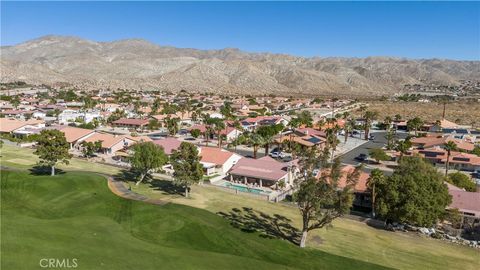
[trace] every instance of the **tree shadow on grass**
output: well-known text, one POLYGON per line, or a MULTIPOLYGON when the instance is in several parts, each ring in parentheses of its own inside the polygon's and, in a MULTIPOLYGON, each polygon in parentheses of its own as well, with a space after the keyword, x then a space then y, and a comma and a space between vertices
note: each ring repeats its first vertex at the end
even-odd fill
POLYGON ((161 191, 167 194, 172 195, 183 195, 185 190, 183 187, 176 185, 171 181, 167 180, 153 179, 148 183, 153 190, 161 191))
POLYGON ((300 241, 301 231, 295 227, 291 225, 292 221, 284 216, 276 214, 272 216, 268 214, 246 207, 241 208, 243 209, 233 208, 229 213, 221 212, 216 213, 230 221, 231 225, 245 232, 253 233, 254 232, 259 232, 261 237, 270 238, 274 238, 286 240, 294 244, 298 245, 300 241))
MULTIPOLYGON (((36 165, 29 169, 31 175, 35 175, 39 176, 44 175, 51 175, 51 168, 50 166, 36 165)), ((66 173, 65 171, 61 169, 55 168, 55 175, 61 175, 66 173)))
POLYGON ((135 182, 136 180, 137 175, 131 171, 129 170, 122 169, 119 173, 113 176, 114 179, 118 181, 131 182, 135 182))
MULTIPOLYGON (((152 190, 161 191, 166 194, 173 195, 180 195, 184 193, 184 188, 176 185, 171 181, 166 180, 156 179, 148 175, 144 178, 143 183, 147 184, 152 190)), ((137 174, 129 170, 123 170, 113 177, 115 180, 135 183, 137 180, 137 174)))

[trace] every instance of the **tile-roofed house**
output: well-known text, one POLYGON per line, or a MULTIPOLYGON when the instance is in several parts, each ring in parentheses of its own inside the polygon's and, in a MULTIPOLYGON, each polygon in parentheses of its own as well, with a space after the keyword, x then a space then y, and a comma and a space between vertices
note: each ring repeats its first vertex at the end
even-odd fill
POLYGON ((452 197, 452 203, 446 208, 451 209, 457 209, 466 216, 477 217, 475 218, 480 218, 480 192, 471 192, 460 190, 454 186, 447 184, 449 193, 452 197))
MULTIPOLYGON (((353 203, 353 207, 363 210, 367 210, 371 209, 371 195, 368 189, 367 184, 368 179, 370 176, 369 174, 361 170, 360 172, 358 180, 353 189, 354 195, 355 195, 353 203)), ((341 175, 338 181, 338 188, 344 189, 347 185, 347 176, 355 171, 355 167, 351 165, 347 165, 341 168, 341 175)), ((325 171, 320 171, 316 178, 320 178, 325 171)))
MULTIPOLYGON (((476 155, 460 152, 455 151, 451 151, 450 159, 449 160, 450 168, 460 170, 467 171, 471 171, 480 170, 480 157, 476 155)), ((439 147, 431 147, 433 148, 421 149, 417 149, 413 150, 411 154, 419 154, 423 157, 429 160, 436 165, 445 166, 447 158, 447 151, 439 147)))
POLYGON ((445 142, 445 138, 444 138, 441 136, 424 136, 426 137, 421 137, 413 138, 410 140, 413 146, 414 146, 420 149, 428 148, 439 145, 443 145, 445 142))
POLYGON ((282 125, 286 126, 288 125, 288 119, 287 121, 284 117, 278 116, 258 116, 254 117, 250 117, 245 119, 240 122, 244 130, 253 131, 256 127, 264 125, 284 124, 282 125))
POLYGON ((149 121, 148 119, 142 119, 126 118, 122 118, 112 122, 112 124, 113 126, 130 128, 142 129, 143 128, 147 125, 148 125, 149 121))
POLYGON ((457 139, 449 137, 435 136, 427 136, 423 137, 411 138, 412 145, 420 149, 425 149, 437 146, 443 147, 447 142, 451 141, 455 143, 459 149, 466 151, 472 151, 474 148, 474 144, 470 142, 461 139, 457 139))
POLYGON ((167 155, 173 154, 172 153, 172 151, 178 149, 182 143, 183 142, 175 138, 170 137, 166 137, 168 138, 157 140, 153 140, 153 144, 154 143, 162 147, 167 155))
MULTIPOLYGON (((235 139, 243 133, 239 130, 227 124, 224 129, 221 130, 220 133, 221 136, 225 136, 227 142, 235 140, 235 139)), ((190 131, 196 129, 197 129, 203 134, 205 134, 206 129, 206 125, 202 124, 200 125, 195 125, 189 128, 190 131)), ((217 132, 213 132, 211 135, 211 139, 217 136, 218 136, 217 132)))
POLYGON ((10 110, 5 110, 1 112, 0 111, 0 115, 4 116, 5 117, 14 117, 20 119, 24 119, 26 114, 30 114, 34 113, 32 111, 24 110, 8 109, 10 110))
POLYGON ((286 163, 275 160, 267 156, 259 159, 241 158, 232 168, 229 172, 230 176, 230 181, 238 181, 247 184, 251 184, 253 183, 260 186, 272 187, 279 188, 279 182, 284 182, 285 186, 293 185, 293 182, 299 170, 290 162, 286 163))
POLYGON ((207 176, 215 173, 226 174, 242 157, 239 155, 221 148, 213 147, 201 147, 200 150, 201 162, 205 170, 207 176))
POLYGON ((122 136, 114 135, 106 133, 96 133, 83 140, 89 142, 94 142, 101 141, 102 148, 103 154, 113 155, 118 151, 127 148, 136 142, 128 136, 122 136))
POLYGON ((320 147, 326 140, 325 136, 326 136, 324 132, 310 128, 301 128, 296 130, 290 134, 286 134, 275 139, 275 143, 282 143, 286 141, 291 141, 296 143, 302 146, 307 148, 315 146, 320 147))
POLYGON ((94 135, 95 131, 93 130, 74 127, 68 126, 55 126, 57 127, 52 127, 53 129, 57 129, 64 133, 67 141, 70 145, 71 148, 75 146, 79 147, 78 143, 80 143, 90 136, 94 135))
POLYGON ((326 133, 323 131, 312 128, 305 127, 303 128, 299 128, 295 129, 296 134, 297 133, 299 133, 302 135, 312 135, 320 137, 322 137, 326 138, 326 133))
POLYGON ((32 120, 24 121, 15 119, 1 118, 0 119, 0 133, 11 133, 21 128, 29 126, 36 127, 43 127, 45 126, 45 122, 41 120, 32 120))

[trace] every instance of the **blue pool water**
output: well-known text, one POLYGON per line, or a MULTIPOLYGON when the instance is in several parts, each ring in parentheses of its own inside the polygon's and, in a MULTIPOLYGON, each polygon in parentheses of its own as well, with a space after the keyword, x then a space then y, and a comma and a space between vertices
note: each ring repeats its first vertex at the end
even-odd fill
POLYGON ((230 188, 235 189, 242 192, 246 192, 258 194, 266 194, 270 193, 269 191, 265 191, 260 189, 252 188, 251 188, 244 186, 237 185, 227 182, 223 185, 226 187, 230 188))

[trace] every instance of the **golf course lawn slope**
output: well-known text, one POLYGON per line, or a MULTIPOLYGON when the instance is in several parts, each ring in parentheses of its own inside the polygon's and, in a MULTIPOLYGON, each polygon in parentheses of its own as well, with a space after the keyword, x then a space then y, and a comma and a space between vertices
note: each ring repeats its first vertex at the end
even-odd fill
POLYGON ((42 258, 77 259, 77 269, 261 269, 385 269, 380 266, 311 249, 301 249, 286 241, 261 237, 256 233, 244 232, 231 226, 225 219, 205 210, 174 204, 159 206, 123 199, 111 193, 107 186, 105 178, 91 173, 69 172, 52 177, 35 175, 22 171, 1 171, 1 202, 2 206, 1 221, 1 269, 40 269, 39 263, 42 258))

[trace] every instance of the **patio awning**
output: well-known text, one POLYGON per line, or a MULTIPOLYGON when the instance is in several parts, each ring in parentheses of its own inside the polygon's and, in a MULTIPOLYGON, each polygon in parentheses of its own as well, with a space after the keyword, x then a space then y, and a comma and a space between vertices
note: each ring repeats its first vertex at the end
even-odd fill
POLYGON ((129 154, 125 152, 121 151, 117 151, 115 154, 115 156, 129 157, 129 154))

